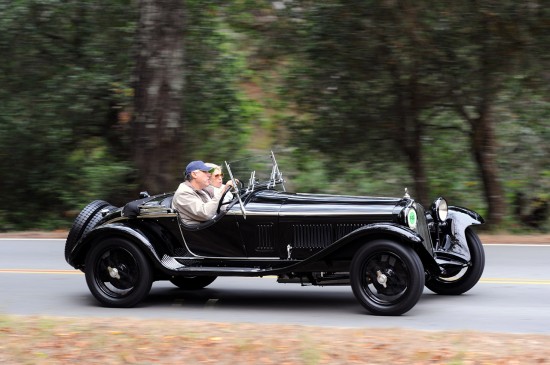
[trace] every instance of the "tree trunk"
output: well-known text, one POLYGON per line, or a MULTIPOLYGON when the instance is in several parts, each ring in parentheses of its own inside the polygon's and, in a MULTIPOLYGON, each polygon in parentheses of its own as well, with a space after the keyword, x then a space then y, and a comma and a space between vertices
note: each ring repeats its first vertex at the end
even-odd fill
POLYGON ((490 112, 486 111, 477 118, 471 121, 472 129, 472 151, 476 162, 479 168, 482 179, 484 191, 488 207, 488 214, 486 218, 487 223, 492 226, 497 226, 502 223, 505 212, 505 206, 503 190, 498 174, 498 170, 496 158, 496 143, 494 125, 490 112))
POLYGON ((412 141, 417 147, 410 149, 408 153, 408 157, 409 167, 412 172, 414 180, 414 189, 411 193, 411 196, 418 202, 422 204, 425 208, 429 207, 430 201, 429 201, 427 184, 426 171, 422 158, 422 151, 420 143, 420 137, 417 141, 412 141))
POLYGON ((395 108, 397 114, 398 124, 395 128, 395 133, 394 137, 400 149, 407 157, 408 166, 414 181, 414 185, 412 191, 409 189, 410 196, 418 202, 425 206, 429 204, 428 189, 426 174, 426 170, 423 159, 422 137, 424 133, 424 126, 419 117, 421 106, 419 99, 420 92, 416 77, 416 75, 412 76, 406 85, 401 85, 399 81, 400 80, 399 73, 394 71, 395 93, 397 96, 395 108))
POLYGON ((414 187, 409 187, 409 194, 418 202, 425 206, 430 203, 429 202, 426 172, 425 166, 423 162, 423 157, 421 141, 421 137, 423 134, 423 126, 420 121, 415 118, 408 120, 407 116, 402 116, 401 121, 401 130, 398 132, 399 136, 397 139, 401 149, 407 157, 408 166, 414 180, 414 187))
POLYGON ((140 14, 137 35, 137 62, 135 74, 135 98, 134 117, 132 129, 134 161, 138 170, 139 188, 155 194, 174 190, 176 182, 181 179, 182 162, 180 154, 182 143, 182 97, 184 77, 183 72, 183 55, 184 6, 182 0, 139 0, 140 14))

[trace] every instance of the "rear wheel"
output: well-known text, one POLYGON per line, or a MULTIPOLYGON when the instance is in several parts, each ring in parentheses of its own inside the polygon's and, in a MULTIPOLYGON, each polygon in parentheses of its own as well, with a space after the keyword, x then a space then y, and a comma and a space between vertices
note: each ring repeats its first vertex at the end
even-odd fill
POLYGON ((370 312, 377 315, 400 315, 410 310, 418 301, 423 291, 425 280, 423 266, 419 257, 411 247, 387 240, 377 240, 366 244, 356 253, 351 264, 350 277, 353 293, 360 303, 370 312))
POLYGON ((189 277, 177 276, 170 279, 170 282, 180 288, 186 290, 194 290, 201 289, 211 284, 217 277, 215 276, 197 276, 189 277))
POLYGON ((118 238, 111 238, 100 242, 91 250, 86 258, 85 276, 89 289, 96 299, 104 305, 110 307, 132 307, 144 299, 148 294, 151 288, 153 280, 153 275, 151 267, 142 251, 132 243, 124 239, 118 238))
POLYGON ((485 264, 485 256, 482 244, 477 234, 469 227, 466 231, 466 238, 471 258, 469 264, 461 269, 460 267, 453 271, 448 270, 448 275, 429 278, 426 283, 426 287, 437 294, 450 295, 458 295, 466 292, 476 285, 480 278, 483 272, 485 264))

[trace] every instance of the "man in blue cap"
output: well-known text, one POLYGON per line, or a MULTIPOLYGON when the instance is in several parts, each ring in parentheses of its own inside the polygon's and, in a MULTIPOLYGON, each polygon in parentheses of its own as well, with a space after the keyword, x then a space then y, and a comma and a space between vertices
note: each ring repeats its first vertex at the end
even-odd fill
POLYGON ((185 170, 185 181, 180 184, 174 195, 172 204, 172 208, 178 211, 182 222, 186 224, 197 224, 209 220, 215 216, 220 199, 224 191, 233 186, 232 181, 227 182, 223 191, 211 198, 203 189, 209 186, 211 173, 213 169, 205 164, 203 161, 192 161, 187 166, 185 170))

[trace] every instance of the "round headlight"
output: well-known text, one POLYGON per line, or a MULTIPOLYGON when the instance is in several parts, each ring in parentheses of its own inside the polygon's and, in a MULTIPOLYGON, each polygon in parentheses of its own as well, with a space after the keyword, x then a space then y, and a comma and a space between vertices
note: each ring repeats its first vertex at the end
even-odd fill
POLYGON ((434 215, 438 218, 440 222, 444 222, 447 218, 448 214, 448 205, 445 199, 441 197, 434 201, 432 208, 434 215))
POLYGON ((410 208, 406 213, 406 221, 409 228, 414 229, 416 228, 417 224, 417 214, 415 209, 414 208, 410 208))

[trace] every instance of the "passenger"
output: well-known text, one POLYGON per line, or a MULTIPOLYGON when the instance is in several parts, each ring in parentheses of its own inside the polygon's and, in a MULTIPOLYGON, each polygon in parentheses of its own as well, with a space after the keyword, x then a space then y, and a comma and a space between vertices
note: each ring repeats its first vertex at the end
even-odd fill
MULTIPOLYGON (((222 171, 222 167, 218 165, 211 163, 206 163, 206 166, 212 168, 211 173, 211 183, 209 187, 205 188, 211 198, 213 198, 218 195, 222 195, 226 191, 225 186, 223 183, 223 179, 224 175, 222 171)), ((233 195, 230 191, 226 193, 223 202, 225 203, 229 202, 233 199, 233 195)))
MULTIPOLYGON (((172 204, 172 208, 179 212, 182 222, 186 224, 197 224, 209 220, 215 216, 223 191, 212 198, 203 190, 210 185, 210 180, 212 168, 207 166, 203 161, 192 161, 187 166, 185 170, 185 181, 180 184, 174 195, 172 204)), ((223 189, 230 189, 233 185, 231 181, 227 183, 223 189)))

